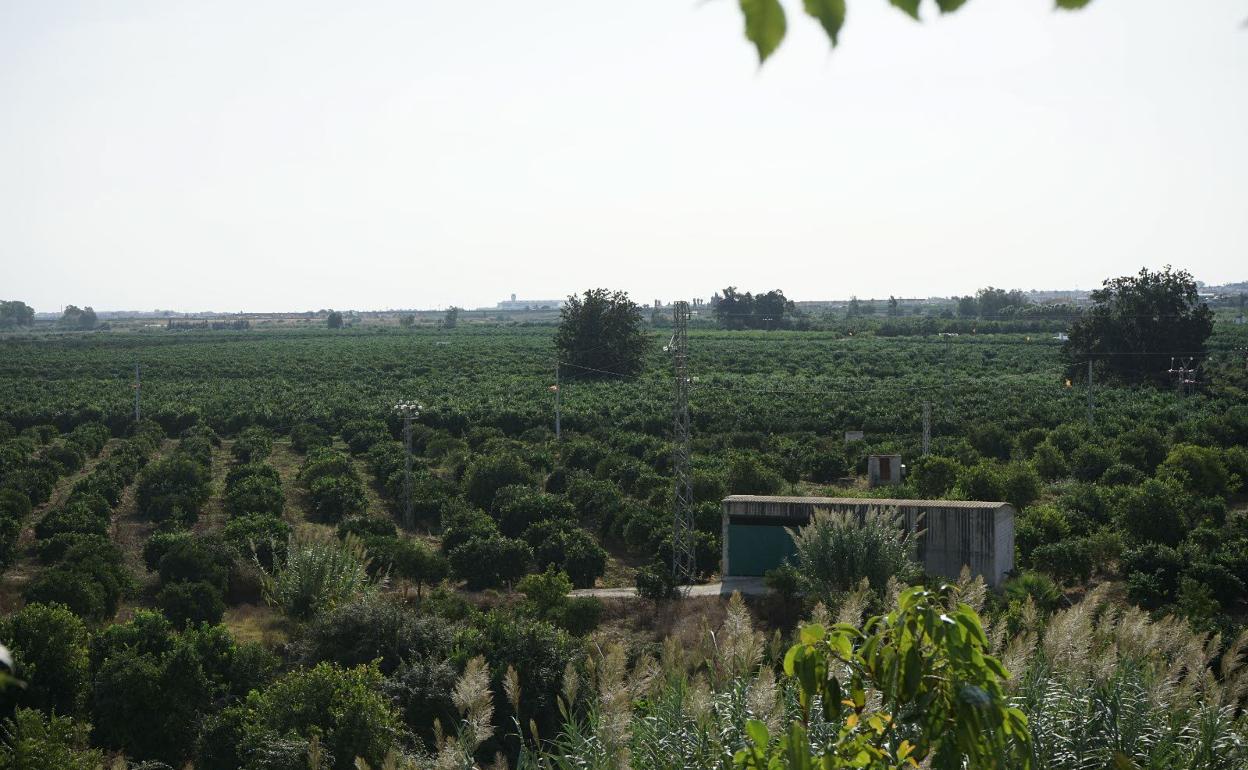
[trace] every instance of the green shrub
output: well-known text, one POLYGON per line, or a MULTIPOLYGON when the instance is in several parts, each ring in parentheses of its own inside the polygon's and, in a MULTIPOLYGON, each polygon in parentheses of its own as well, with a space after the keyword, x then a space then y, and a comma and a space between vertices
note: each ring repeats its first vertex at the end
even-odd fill
POLYGON ((225 608, 222 592, 216 585, 206 581, 176 581, 165 584, 156 597, 156 605, 174 625, 180 628, 193 624, 204 623, 215 624, 221 621, 225 608))
POLYGON ((451 696, 458 678, 455 669, 448 660, 434 657, 419 657, 404 660, 397 671, 387 679, 387 690, 395 699, 405 722, 419 737, 429 749, 434 748, 435 737, 433 727, 435 720, 444 725, 452 725, 459 716, 451 696))
POLYGON ((272 437, 266 429, 253 425, 240 433, 231 448, 232 455, 237 463, 244 464, 262 461, 271 454, 273 445, 272 437))
POLYGON ((678 587, 670 568, 660 563, 656 563, 638 570, 635 577, 635 586, 639 597, 657 603, 673 599, 679 596, 678 587))
POLYGON ((609 521, 621 508, 624 503, 624 496, 618 486, 613 482, 581 475, 576 475, 567 484, 566 495, 576 509, 580 521, 609 521))
POLYGON ((865 577, 876 594, 882 595, 891 577, 904 583, 920 574, 920 567, 915 563, 915 539, 906 530, 896 512, 871 508, 861 518, 853 512, 816 510, 809 524, 797 530, 794 539, 797 565, 808 594, 823 601, 829 606, 835 606, 843 594, 856 588, 865 577))
POLYGON ((292 671, 247 698, 246 705, 247 732, 299 736, 303 744, 302 760, 306 762, 307 739, 319 734, 323 746, 334 759, 332 766, 335 770, 355 770, 357 756, 376 768, 382 767, 386 755, 396 743, 400 725, 398 715, 383 691, 384 679, 376 666, 359 666, 345 670, 323 662, 312 668, 292 671))
POLYGON ((1056 609, 1062 598, 1062 594, 1059 588, 1050 577, 1039 572, 1031 571, 1024 571, 1016 577, 1010 579, 1003 585, 1003 592, 1007 601, 1011 603, 1024 601, 1030 597, 1040 611, 1048 613, 1056 609))
POLYGON ((1005 499, 1021 511, 1026 508, 1041 495, 1041 480, 1036 472, 1028 462, 1015 462, 1006 466, 1001 476, 1002 491, 1005 499))
POLYGON ((255 514, 267 514, 280 517, 284 509, 285 496, 280 484, 261 476, 249 476, 227 486, 224 501, 225 509, 234 515, 255 514))
POLYGON ((1089 542, 1084 538, 1072 538, 1038 546, 1031 552, 1030 560, 1035 569, 1064 582, 1086 582, 1090 577, 1094 568, 1089 542))
POLYGON ((1116 444, 1116 450, 1121 462, 1126 463, 1146 475, 1153 474, 1168 453, 1164 437, 1154 428, 1147 426, 1141 426, 1130 429, 1119 435, 1116 444))
POLYGON ((691 481, 694 501, 699 502, 713 501, 718 503, 726 494, 726 487, 723 479, 720 475, 698 470, 694 470, 691 481))
POLYGON ((1000 501, 1005 499, 1004 479, 1001 467, 989 462, 982 462, 976 465, 964 469, 960 475, 957 486, 957 491, 960 497, 968 500, 983 501, 1000 501))
POLYGON ((532 551, 524 541, 505 537, 501 535, 492 535, 488 537, 474 537, 450 550, 448 556, 452 572, 459 578, 464 580, 469 591, 512 584, 527 572, 532 560, 532 551))
POLYGON ((85 702, 89 680, 88 633, 82 621, 65 606, 30 603, 15 613, 0 619, 0 637, 9 648, 15 663, 15 674, 27 684, 19 694, 19 703, 46 712, 67 715, 79 714, 85 702))
POLYGON ((43 453, 43 457, 59 466, 61 475, 66 475, 77 471, 82 467, 86 459, 84 452, 77 447, 67 444, 59 444, 48 447, 43 453))
POLYGON ((321 476, 313 481, 309 488, 309 497, 313 511, 322 521, 336 522, 345 516, 363 512, 367 506, 367 500, 363 484, 356 477, 347 475, 321 476))
POLYGON ((331 476, 356 476, 353 464, 348 456, 336 450, 326 448, 312 451, 308 453, 298 475, 298 481, 306 489, 310 489, 313 483, 319 478, 331 476))
POLYGON ((1175 545, 1181 540, 1187 528, 1185 514, 1192 506, 1193 502, 1177 482, 1149 479, 1139 486, 1128 490, 1119 504, 1116 515, 1117 522, 1130 539, 1137 543, 1154 542, 1175 545))
POLYGON ((935 455, 915 459, 913 464, 912 477, 917 492, 921 498, 936 499, 944 497, 952 490, 961 471, 961 467, 955 460, 935 455))
POLYGON ((576 588, 590 588, 606 569, 607 553, 590 534, 578 526, 562 521, 546 521, 530 527, 524 534, 524 539, 532 546, 536 567, 543 570, 552 566, 568 575, 576 588))
POLYGON ((209 471, 208 467, 181 453, 176 453, 168 458, 148 466, 140 476, 137 492, 138 512, 145 518, 156 522, 171 521, 187 526, 196 520, 200 509, 209 497, 209 471))
POLYGON ((1173 447, 1158 469, 1159 477, 1169 478, 1181 483, 1189 493, 1199 497, 1225 497, 1230 490, 1231 477, 1222 459, 1222 453, 1218 449, 1187 444, 1180 444, 1173 447))
POLYGON ((528 607, 536 616, 551 619, 566 605, 569 593, 572 589, 572 583, 564 573, 548 568, 545 572, 526 575, 517 585, 517 589, 525 595, 528 607))
POLYGON ((1114 453, 1108 448, 1095 444, 1086 443, 1079 446, 1070 456, 1070 471, 1075 478, 1082 481, 1094 481, 1100 478, 1115 461, 1114 453))
POLYGON ((132 585, 120 550, 109 541, 84 541, 72 545, 65 553, 60 563, 42 571, 28 584, 23 594, 27 603, 62 604, 81 617, 92 622, 100 622, 113 616, 123 595, 132 585))
POLYGON ((1102 484, 1112 486, 1135 486, 1143 482, 1145 478, 1144 474, 1132 466, 1125 463, 1116 463, 1108 468, 1098 481, 1102 484))
POLYGON ((294 648, 297 658, 308 666, 328 661, 344 668, 376 662, 383 674, 390 674, 399 668, 403 660, 428 657, 438 659, 444 658, 450 653, 453 641, 451 628, 439 617, 419 614, 392 595, 369 594, 355 598, 319 613, 294 648))
POLYGON ((162 585, 178 582, 207 582, 216 587, 223 594, 227 588, 235 563, 235 552, 217 535, 197 535, 172 542, 157 563, 162 585))
POLYGON ((412 539, 399 540, 394 556, 394 574, 416 585, 419 598, 422 585, 436 586, 446 578, 450 571, 450 564, 446 557, 430 548, 420 541, 412 539))
POLYGON ((1046 481, 1054 481, 1066 476, 1068 468, 1065 458, 1061 450, 1052 443, 1045 441, 1038 446, 1033 454, 1032 460, 1038 474, 1046 481))
POLYGON ((104 757, 101 751, 89 747, 89 726, 68 716, 47 716, 39 710, 20 707, 5 723, 3 729, 5 740, 0 741, 0 770, 100 770, 104 765, 104 757))
POLYGON ((253 555, 263 568, 271 569, 275 561, 284 559, 291 528, 286 522, 277 517, 265 514, 251 514, 231 518, 222 530, 223 539, 233 550, 237 557, 248 560, 253 555))
POLYGON ((55 535, 49 539, 37 541, 36 552, 39 560, 45 564, 54 564, 63 560, 70 550, 80 545, 82 549, 93 550, 108 547, 111 542, 109 537, 97 534, 88 534, 72 532, 55 535))
POLYGON ((107 517, 101 517, 91 510, 89 506, 80 502, 71 502, 63 507, 51 510, 40 519, 35 526, 36 537, 42 540, 66 533, 94 534, 104 536, 108 535, 110 522, 107 517))
POLYGON ((483 510, 490 507, 499 490, 505 487, 515 485, 527 485, 533 482, 532 475, 528 466, 520 457, 511 452, 480 457, 469 466, 464 477, 465 494, 469 502, 483 510))
POLYGON ((200 720, 212 704, 213 688, 205 673, 202 660, 189 645, 179 644, 164 653, 145 652, 135 648, 124 648, 103 660, 96 674, 91 699, 93 741, 104 749, 120 751, 138 760, 158 760, 180 768, 193 750, 200 720))
POLYGON ((764 585, 786 602, 791 602, 798 596, 801 590, 801 575, 793 565, 785 563, 764 573, 764 585))
POLYGON ((311 423, 299 423, 292 428, 289 435, 292 449, 300 453, 306 453, 315 449, 332 447, 332 438, 329 433, 319 426, 311 423))
POLYGON ((481 510, 462 504, 451 504, 444 507, 442 515, 442 539, 441 546, 444 552, 448 553, 456 547, 472 539, 489 537, 498 533, 497 525, 494 519, 481 510))
POLYGON ((726 477, 726 483, 730 494, 743 494, 766 495, 777 493, 784 485, 783 478, 776 472, 765 465, 755 455, 744 453, 735 453, 729 461, 726 477))
POLYGON ((191 532, 184 530, 152 533, 144 545, 142 553, 145 566, 150 571, 156 571, 159 567, 161 559, 174 545, 192 540, 193 536, 191 532))
POLYGON ((1015 538, 1016 545, 1023 562, 1029 564, 1032 551, 1039 546, 1060 541, 1070 537, 1072 529, 1065 511, 1058 507, 1050 504, 1045 504, 1032 507, 1016 519, 1015 538))
POLYGON ((998 460, 1004 462, 1009 460, 1012 446, 1012 441, 1010 433, 997 423, 989 423, 973 427, 968 436, 968 440, 978 453, 986 458, 998 460))
POLYGON ((603 610, 603 604, 599 598, 582 596, 569 598, 567 603, 550 619, 560 628, 575 636, 585 636, 597 628, 601 621, 603 610))
POLYGON ((273 569, 263 572, 263 586, 266 600, 278 606, 291 617, 305 621, 318 611, 329 608, 375 589, 368 572, 368 558, 363 544, 351 534, 341 540, 334 536, 313 530, 299 530, 290 538, 285 558, 277 562, 273 569))
POLYGON ((832 484, 849 474, 849 467, 843 452, 838 449, 830 447, 820 447, 805 460, 803 472, 812 482, 824 484, 832 484))
POLYGON ((519 537, 532 525, 539 522, 551 520, 575 521, 576 513, 574 506, 564 497, 538 491, 526 486, 509 486, 501 489, 496 493, 491 509, 491 514, 498 523, 500 532, 509 537, 519 537))

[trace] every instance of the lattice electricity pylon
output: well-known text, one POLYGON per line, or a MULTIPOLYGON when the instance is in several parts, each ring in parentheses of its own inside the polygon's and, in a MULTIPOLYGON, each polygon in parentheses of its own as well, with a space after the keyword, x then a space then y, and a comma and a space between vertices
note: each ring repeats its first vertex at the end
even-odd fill
POLYGON ((673 551, 672 571, 677 585, 687 586, 693 583, 696 572, 696 565, 692 486, 690 466, 690 423, 688 403, 690 380, 688 369, 688 341, 687 330, 690 313, 689 302, 678 301, 673 304, 674 332, 667 348, 673 357, 675 382, 674 395, 674 451, 673 460, 675 480, 674 518, 672 547, 673 551))

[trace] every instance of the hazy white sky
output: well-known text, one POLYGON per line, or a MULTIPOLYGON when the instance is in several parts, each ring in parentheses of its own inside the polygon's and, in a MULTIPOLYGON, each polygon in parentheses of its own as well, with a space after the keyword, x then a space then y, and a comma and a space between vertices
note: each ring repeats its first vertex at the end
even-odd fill
POLYGON ((761 71, 743 37, 735 0, 486 0, 471 3, 418 0, 0 0, 0 294, 51 311, 69 302, 104 309, 258 310, 486 305, 511 294, 543 299, 594 286, 628 289, 638 301, 703 296, 730 284, 753 291, 781 288, 796 299, 964 293, 986 284, 1024 288, 1091 287, 1105 277, 1172 262, 1211 282, 1248 279, 1248 29, 1248 0, 1098 0, 1081 14, 1054 13, 1051 0, 971 0, 959 13, 939 19, 931 2, 918 25, 881 0, 854 0, 837 51, 790 0, 790 37, 761 71))

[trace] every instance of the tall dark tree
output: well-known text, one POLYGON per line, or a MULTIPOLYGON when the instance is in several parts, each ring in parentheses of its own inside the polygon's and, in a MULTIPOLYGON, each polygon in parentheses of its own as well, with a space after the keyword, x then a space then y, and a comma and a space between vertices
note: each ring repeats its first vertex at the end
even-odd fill
POLYGON ((791 318, 797 313, 795 303, 787 298, 781 290, 772 290, 764 294, 754 296, 754 328, 771 329, 787 328, 790 324, 791 318))
POLYGON ((722 297, 716 301, 713 310, 717 323, 721 328, 730 329, 743 329, 747 327, 754 313, 754 297, 749 293, 739 293, 735 287, 730 286, 725 289, 722 297))
POLYGON ((1027 295, 1020 290, 1004 290, 990 286, 980 289, 977 295, 977 304, 978 314, 982 317, 990 317, 1000 315, 1008 308, 1021 308, 1029 303, 1027 295))
POLYGON ((573 366, 568 376, 601 376, 602 372, 634 374, 642 369, 645 350, 645 339, 642 332, 642 314, 639 306, 628 298, 627 293, 599 288, 585 291, 581 296, 571 295, 561 311, 561 318, 555 341, 561 360, 573 366))
POLYGON ((98 322, 96 314, 91 305, 81 309, 72 304, 65 307, 63 314, 57 324, 63 328, 79 330, 87 330, 95 328, 98 322))
POLYGON ((0 301, 0 328, 13 328, 33 325, 34 317, 34 310, 23 302, 14 300, 15 301, 0 301))
POLYGON ((343 317, 341 313, 337 311, 330 311, 327 317, 327 327, 331 329, 340 329, 343 325, 343 317))
POLYGON ((1199 355, 1204 352, 1207 339, 1213 329, 1213 311, 1199 299, 1197 284, 1190 273, 1168 267, 1154 273, 1142 268, 1139 274, 1104 280, 1102 288, 1091 293, 1094 304, 1072 327, 1063 352, 1072 367, 1089 359, 1095 360, 1100 370, 1134 380, 1160 379, 1165 377, 1172 355, 1178 353, 1199 355))

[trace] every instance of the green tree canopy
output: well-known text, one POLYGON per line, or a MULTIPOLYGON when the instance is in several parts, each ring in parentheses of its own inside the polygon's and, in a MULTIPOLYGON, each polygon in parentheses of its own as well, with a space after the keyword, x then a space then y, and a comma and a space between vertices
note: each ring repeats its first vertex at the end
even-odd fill
POLYGON ((561 311, 561 318, 555 341, 561 360, 576 368, 569 374, 591 376, 605 372, 634 375, 642 369, 646 342, 641 329, 642 316, 639 306, 630 299, 627 293, 599 288, 585 291, 582 296, 571 295, 561 311))
POLYGON ((97 315, 91 306, 80 308, 72 304, 65 307, 62 317, 58 322, 59 326, 66 329, 87 330, 95 328, 98 323, 97 315))
POLYGON ((0 304, 0 329, 20 327, 33 325, 34 317, 34 310, 23 302, 2 300, 0 304))
POLYGON ((1093 307, 1073 324, 1063 352, 1072 367, 1090 359, 1097 361, 1100 368, 1127 379, 1142 380, 1165 378, 1173 356, 1179 353, 1200 355, 1213 328, 1213 312, 1199 299, 1196 282, 1188 271, 1176 271, 1167 266, 1156 273, 1143 268, 1137 275, 1106 279, 1101 289, 1092 292, 1093 307))

